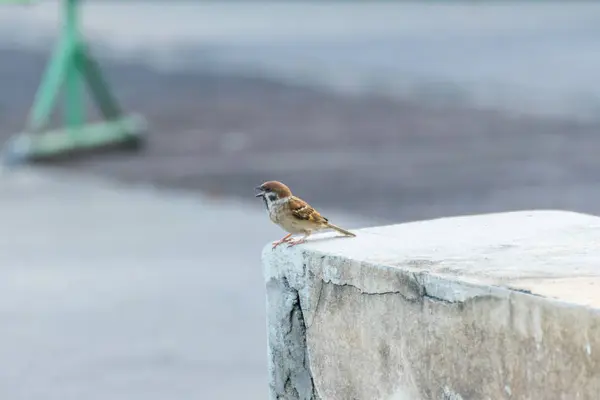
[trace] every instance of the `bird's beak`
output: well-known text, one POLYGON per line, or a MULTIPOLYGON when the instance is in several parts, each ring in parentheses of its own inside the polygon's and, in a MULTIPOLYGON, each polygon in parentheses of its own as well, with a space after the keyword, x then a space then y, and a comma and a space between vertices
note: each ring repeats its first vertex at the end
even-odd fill
POLYGON ((261 187, 259 186, 260 187, 256 187, 255 190, 260 191, 254 196, 257 197, 261 197, 265 195, 265 193, 261 187))

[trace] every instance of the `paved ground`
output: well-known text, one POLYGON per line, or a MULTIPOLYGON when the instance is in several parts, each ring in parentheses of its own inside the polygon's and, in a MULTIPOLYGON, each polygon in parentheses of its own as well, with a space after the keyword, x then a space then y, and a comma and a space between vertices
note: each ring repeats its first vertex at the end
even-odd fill
MULTIPOLYGON (((600 37, 600 4, 595 2, 472 2, 458 1, 424 4, 417 2, 336 2, 283 3, 256 1, 229 3, 176 0, 160 1, 131 0, 109 1, 88 0, 83 3, 83 20, 86 33, 96 43, 107 47, 111 57, 123 60, 141 60, 163 70, 209 70, 245 72, 253 70, 295 81, 315 81, 324 86, 350 90, 365 88, 403 95, 429 102, 485 105, 522 112, 561 113, 598 120, 600 105, 596 72, 600 67, 600 56, 596 50, 600 37)), ((32 6, 3 6, 0 16, 0 41, 20 47, 43 48, 58 30, 59 21, 57 2, 48 0, 35 2, 32 6)))
MULTIPOLYGON (((259 207, 230 200, 212 201, 196 194, 166 192, 143 186, 126 186, 100 181, 90 182, 82 177, 47 174, 36 171, 21 171, 15 174, 0 174, 0 219, 5 231, 0 240, 0 318, 3 328, 0 332, 0 351, 4 367, 0 369, 0 397, 13 400, 140 399, 235 399, 262 400, 266 398, 266 347, 264 291, 259 259, 262 246, 282 232, 266 222, 264 213, 259 207)), ((359 223, 334 214, 340 223, 355 227, 359 223)))
MULTIPOLYGON (((266 179, 283 179, 313 203, 397 222, 446 215, 530 208, 562 208, 588 212, 599 212, 597 173, 599 167, 596 149, 600 146, 599 125, 564 120, 510 115, 459 107, 432 108, 412 102, 372 97, 347 97, 258 78, 191 73, 157 73, 141 65, 107 66, 111 80, 127 108, 147 114, 152 126, 147 149, 137 156, 117 155, 89 159, 65 165, 130 181, 150 182, 166 186, 200 189, 215 195, 249 196, 253 187, 266 179)), ((43 65, 41 56, 14 51, 3 51, 0 73, 6 83, 0 103, 3 112, 0 136, 5 138, 21 125, 35 86, 35 77, 43 65)))
MULTIPOLYGON (((69 165, 113 177, 246 197, 257 182, 272 178, 284 179, 310 201, 365 215, 384 217, 393 222, 443 215, 547 207, 599 212, 597 185, 599 123, 575 121, 575 115, 594 115, 594 96, 598 96, 595 73, 600 62, 592 48, 597 43, 600 7, 590 3, 501 6, 497 5, 421 6, 376 5, 312 6, 300 10, 290 6, 266 7, 264 3, 232 7, 212 3, 201 6, 180 1, 169 6, 91 2, 84 21, 95 46, 106 46, 100 53, 126 61, 127 65, 103 63, 126 108, 147 114, 153 127, 147 150, 137 157, 103 157, 69 165), (445 96, 447 85, 463 89, 480 106, 476 86, 519 106, 523 90, 535 97, 560 99, 554 105, 572 117, 539 117, 478 110, 450 94, 453 104, 432 108, 430 99, 445 96), (383 70, 379 86, 394 86, 395 78, 406 75, 406 80, 427 88, 402 101, 376 97, 335 95, 325 89, 309 89, 289 83, 317 75, 326 80, 340 74, 364 83, 383 70), (342 15, 354 24, 343 23, 333 16, 342 15), (159 31, 151 22, 162 16, 159 31), (282 60, 300 69, 287 69, 282 60), (263 78, 254 69, 263 68, 263 78), (517 92, 499 90, 513 87, 517 92)), ((0 140, 21 126, 45 59, 19 50, 2 50, 0 69, 2 79, 0 140)), ((56 27, 55 7, 45 3, 29 8, 13 8, 3 18, 5 46, 37 48, 56 27)), ((557 109, 543 102, 536 105, 551 113, 557 109)))

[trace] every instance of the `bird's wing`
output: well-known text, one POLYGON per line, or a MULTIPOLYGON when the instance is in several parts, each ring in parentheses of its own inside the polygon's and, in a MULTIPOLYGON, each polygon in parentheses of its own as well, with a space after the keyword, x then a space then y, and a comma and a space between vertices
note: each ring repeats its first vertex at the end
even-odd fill
POLYGON ((310 221, 320 224, 323 224, 328 222, 327 218, 324 217, 307 203, 303 200, 294 196, 293 196, 288 203, 293 216, 301 220, 310 221))

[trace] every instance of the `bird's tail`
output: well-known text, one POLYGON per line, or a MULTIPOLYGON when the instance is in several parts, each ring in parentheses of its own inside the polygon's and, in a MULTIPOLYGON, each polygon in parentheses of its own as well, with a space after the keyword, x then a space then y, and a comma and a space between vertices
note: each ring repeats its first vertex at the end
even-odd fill
POLYGON ((347 236, 355 237, 357 235, 340 227, 330 223, 327 223, 327 227, 328 227, 341 233, 347 236))

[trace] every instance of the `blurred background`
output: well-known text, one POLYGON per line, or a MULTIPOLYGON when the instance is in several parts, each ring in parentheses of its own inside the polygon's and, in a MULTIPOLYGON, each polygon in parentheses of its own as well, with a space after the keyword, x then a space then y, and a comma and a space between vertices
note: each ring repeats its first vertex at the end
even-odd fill
MULTIPOLYGON (((84 33, 114 92, 126 111, 143 113, 150 125, 146 145, 139 153, 110 153, 2 172, 0 217, 6 233, 2 241, 0 355, 0 397, 9 399, 265 399, 267 394, 266 339, 260 253, 263 245, 284 234, 270 224, 259 201, 253 198, 253 188, 267 179, 281 180, 331 219, 351 228, 447 216, 539 208, 564 209, 592 213, 599 212, 600 83, 595 79, 600 68, 600 4, 593 2, 343 2, 285 2, 112 1, 86 0, 80 7, 84 33)), ((61 25, 60 1, 39 1, 28 5, 0 4, 0 140, 21 131, 61 25)))

